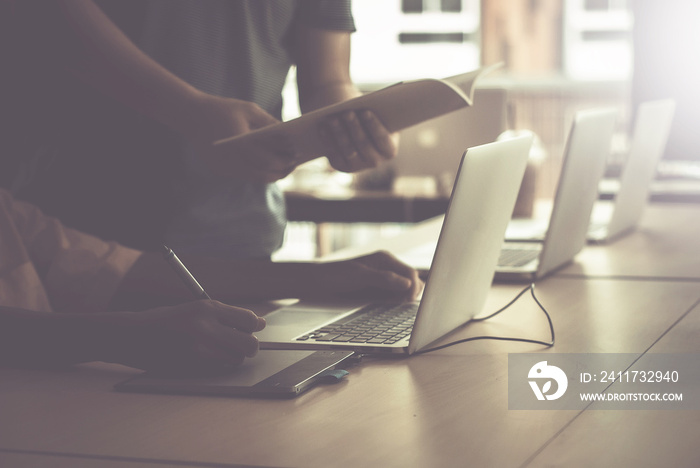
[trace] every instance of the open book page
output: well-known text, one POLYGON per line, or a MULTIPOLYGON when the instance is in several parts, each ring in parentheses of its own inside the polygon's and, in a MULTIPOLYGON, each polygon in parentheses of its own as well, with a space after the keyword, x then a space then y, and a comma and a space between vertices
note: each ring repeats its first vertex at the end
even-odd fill
POLYGON ((474 90, 477 79, 499 65, 485 67, 466 73, 443 79, 425 79, 401 82, 364 95, 307 113, 295 119, 266 127, 248 133, 217 141, 214 144, 234 153, 257 141, 263 142, 271 138, 282 138, 292 147, 298 155, 303 155, 303 160, 310 160, 324 155, 326 151, 323 143, 319 136, 319 125, 326 117, 348 110, 372 110, 390 132, 395 132, 422 122, 462 108, 472 104, 474 90))

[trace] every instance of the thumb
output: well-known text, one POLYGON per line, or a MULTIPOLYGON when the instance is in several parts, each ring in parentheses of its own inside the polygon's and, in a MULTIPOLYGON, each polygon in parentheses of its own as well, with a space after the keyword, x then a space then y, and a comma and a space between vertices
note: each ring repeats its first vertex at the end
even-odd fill
POLYGON ((280 121, 260 108, 256 108, 253 113, 249 116, 249 120, 250 130, 254 130, 260 128, 275 124, 280 122, 280 121))

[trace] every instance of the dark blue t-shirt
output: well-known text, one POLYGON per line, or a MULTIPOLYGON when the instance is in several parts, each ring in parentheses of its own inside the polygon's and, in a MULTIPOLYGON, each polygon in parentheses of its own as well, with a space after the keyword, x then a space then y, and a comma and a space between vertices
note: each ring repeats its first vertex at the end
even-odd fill
MULTIPOLYGON (((254 0, 250 1, 212 0, 147 0, 125 7, 122 0, 98 0, 99 5, 145 53, 182 79, 199 89, 211 94, 254 102, 275 117, 281 118, 282 100, 281 92, 295 56, 288 46, 291 29, 298 23, 324 29, 355 30, 349 1, 325 0, 254 0), (128 13, 129 7, 138 9, 138 14, 128 13)), ((183 144, 179 157, 183 160, 184 176, 180 182, 181 202, 166 228, 166 243, 181 252, 226 257, 267 257, 281 245, 286 221, 283 196, 276 184, 262 184, 213 177, 201 164, 197 154, 183 144)))
MULTIPOLYGON (((15 111, 8 112, 15 122, 31 122, 23 132, 12 130, 18 137, 12 151, 24 165, 17 197, 28 200, 72 227, 140 249, 155 250, 165 241, 175 250, 226 257, 267 257, 281 245, 286 221, 283 197, 277 185, 218 179, 204 170, 198 158, 173 131, 80 82, 63 67, 65 51, 76 45, 66 44, 55 22, 55 3, 24 0, 18 3, 16 39, 12 42, 22 63, 9 67, 17 72, 12 88, 27 119, 18 119, 15 111)), ((294 57, 288 46, 290 32, 297 24, 332 30, 355 30, 348 0, 95 0, 102 9, 139 48, 176 75, 201 90, 214 95, 251 101, 279 119, 282 105, 281 91, 294 57)))

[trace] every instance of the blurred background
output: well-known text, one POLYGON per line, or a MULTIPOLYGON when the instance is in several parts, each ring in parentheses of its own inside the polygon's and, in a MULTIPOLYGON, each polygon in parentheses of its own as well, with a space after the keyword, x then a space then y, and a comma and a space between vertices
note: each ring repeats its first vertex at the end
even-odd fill
MULTIPOLYGON (((351 70, 354 81, 366 92, 403 80, 446 77, 502 61, 503 69, 480 80, 474 108, 465 111, 461 128, 471 128, 450 154, 437 142, 448 134, 450 122, 443 122, 438 129, 414 129, 402 138, 399 156, 391 167, 354 176, 333 173, 318 160, 283 182, 289 190, 314 191, 321 197, 325 186, 333 197, 357 196, 358 192, 344 192, 338 187, 349 187, 353 190, 404 191, 417 196, 448 196, 451 166, 455 170, 464 147, 489 142, 503 130, 532 130, 539 138, 536 170, 531 174, 529 203, 552 195, 559 173, 562 153, 572 116, 577 109, 599 106, 616 106, 620 111, 619 131, 614 143, 607 175, 613 177, 624 160, 627 137, 639 102, 670 97, 678 101, 674 124, 658 177, 698 179, 700 171, 700 137, 694 126, 700 119, 700 65, 696 55, 700 52, 700 1, 687 0, 353 0, 353 12, 358 30, 353 36, 351 70)), ((331 229, 322 217, 307 223, 303 213, 296 216, 294 196, 290 197, 291 223, 288 241, 278 258, 311 257, 378 235, 395 232, 402 223, 373 223, 343 227, 339 222, 331 229)), ((285 120, 299 115, 292 86, 285 94, 285 120)))

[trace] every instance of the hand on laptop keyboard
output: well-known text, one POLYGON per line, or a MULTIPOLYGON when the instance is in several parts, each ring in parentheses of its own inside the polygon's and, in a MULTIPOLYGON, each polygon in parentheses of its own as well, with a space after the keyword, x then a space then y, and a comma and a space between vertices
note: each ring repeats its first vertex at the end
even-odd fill
POLYGON ((372 254, 349 260, 308 265, 308 270, 298 279, 299 283, 295 285, 290 285, 300 298, 336 298, 340 297, 381 299, 396 302, 413 301, 418 297, 424 285, 423 281, 419 277, 417 270, 403 263, 387 252, 377 252, 372 254))

